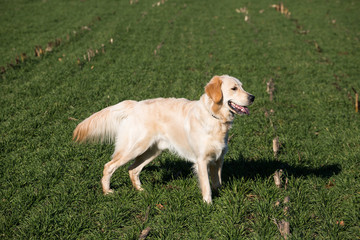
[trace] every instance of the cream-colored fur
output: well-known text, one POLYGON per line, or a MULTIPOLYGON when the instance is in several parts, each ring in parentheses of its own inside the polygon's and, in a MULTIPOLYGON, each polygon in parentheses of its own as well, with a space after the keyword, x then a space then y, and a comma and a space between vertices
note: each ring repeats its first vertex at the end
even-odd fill
POLYGON ((115 141, 115 150, 111 161, 105 164, 102 180, 102 186, 104 194, 111 193, 110 184, 110 178, 117 168, 132 160, 135 162, 129 167, 129 174, 133 185, 137 190, 142 190, 139 175, 143 167, 150 162, 164 150, 168 149, 193 163, 199 179, 203 200, 208 203, 212 202, 209 174, 214 191, 221 186, 221 171, 223 163, 223 158, 227 150, 227 143, 228 131, 232 124, 235 114, 249 114, 248 110, 245 106, 251 105, 255 98, 242 88, 242 84, 238 79, 228 76, 214 76, 205 88, 205 92, 198 101, 191 101, 186 99, 164 98, 145 100, 139 102, 128 100, 106 108, 92 115, 79 124, 74 131, 74 141, 115 141))

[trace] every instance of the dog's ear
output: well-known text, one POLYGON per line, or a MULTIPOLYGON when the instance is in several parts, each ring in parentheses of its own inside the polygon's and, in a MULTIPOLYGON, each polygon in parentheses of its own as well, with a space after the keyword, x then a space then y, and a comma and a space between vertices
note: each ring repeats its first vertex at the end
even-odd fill
POLYGON ((221 89, 222 81, 219 76, 214 76, 211 80, 205 87, 205 91, 208 96, 213 100, 213 102, 218 104, 222 101, 222 97, 223 97, 221 89))

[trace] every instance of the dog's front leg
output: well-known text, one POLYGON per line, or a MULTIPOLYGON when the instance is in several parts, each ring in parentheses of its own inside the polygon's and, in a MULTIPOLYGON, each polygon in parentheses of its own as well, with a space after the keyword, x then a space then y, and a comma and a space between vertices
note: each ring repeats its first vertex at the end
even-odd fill
POLYGON ((211 204, 212 202, 211 192, 209 179, 208 172, 208 161, 205 160, 207 159, 202 159, 197 161, 197 169, 199 181, 200 186, 203 198, 203 199, 206 203, 211 204))

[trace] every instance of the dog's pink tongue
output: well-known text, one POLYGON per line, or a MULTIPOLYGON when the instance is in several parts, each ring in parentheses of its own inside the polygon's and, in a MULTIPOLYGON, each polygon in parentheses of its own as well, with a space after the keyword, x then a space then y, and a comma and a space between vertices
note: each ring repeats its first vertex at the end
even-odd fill
POLYGON ((246 107, 242 107, 242 111, 246 114, 249 115, 250 113, 248 108, 246 107))

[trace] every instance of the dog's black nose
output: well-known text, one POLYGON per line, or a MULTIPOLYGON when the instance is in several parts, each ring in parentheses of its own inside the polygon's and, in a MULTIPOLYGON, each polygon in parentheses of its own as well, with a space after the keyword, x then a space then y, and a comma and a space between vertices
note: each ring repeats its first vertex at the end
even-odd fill
POLYGON ((248 99, 251 103, 252 102, 254 101, 255 97, 256 96, 250 95, 249 94, 248 99))

